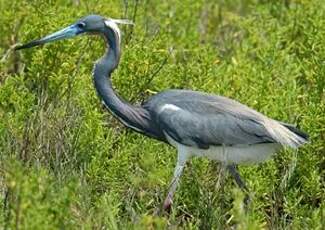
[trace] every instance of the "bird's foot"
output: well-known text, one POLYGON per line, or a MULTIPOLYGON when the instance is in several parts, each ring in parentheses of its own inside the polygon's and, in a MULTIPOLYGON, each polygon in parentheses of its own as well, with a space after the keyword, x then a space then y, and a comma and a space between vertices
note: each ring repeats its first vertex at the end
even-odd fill
POLYGON ((168 196, 165 200, 163 204, 161 205, 163 206, 157 207, 158 208, 154 211, 154 215, 156 216, 160 216, 166 213, 166 214, 170 214, 173 201, 172 203, 172 198, 171 198, 168 196))
POLYGON ((251 198, 249 194, 247 193, 246 193, 243 201, 244 203, 244 207, 246 212, 247 212, 249 207, 251 203, 251 198))
POLYGON ((162 208, 164 209, 162 210, 168 213, 169 213, 171 212, 172 202, 173 204, 172 199, 171 197, 170 199, 169 195, 165 200, 162 208))

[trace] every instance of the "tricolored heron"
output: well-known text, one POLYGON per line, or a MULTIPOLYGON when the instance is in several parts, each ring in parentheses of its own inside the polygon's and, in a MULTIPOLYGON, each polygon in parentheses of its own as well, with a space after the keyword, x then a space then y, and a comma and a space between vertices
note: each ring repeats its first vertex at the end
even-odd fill
POLYGON ((31 47, 66 38, 74 37, 81 34, 88 33, 101 35, 105 40, 108 48, 104 56, 95 63, 93 74, 94 84, 98 94, 104 104, 110 112, 126 126, 140 133, 172 145, 178 150, 178 158, 173 178, 171 182, 167 196, 164 203, 164 208, 169 208, 172 203, 173 196, 186 162, 191 156, 202 156, 222 162, 227 168, 237 183, 242 189, 247 189, 235 166, 238 164, 257 163, 265 160, 278 150, 285 146, 296 148, 307 142, 308 135, 292 125, 274 120, 236 101, 225 97, 189 90, 166 90, 153 96, 140 106, 132 105, 125 101, 114 92, 111 81, 112 72, 116 69, 119 63, 121 52, 121 34, 117 24, 133 24, 129 21, 106 18, 96 15, 89 15, 79 20, 75 23, 59 31, 38 40, 32 41, 16 48, 17 50, 31 47))

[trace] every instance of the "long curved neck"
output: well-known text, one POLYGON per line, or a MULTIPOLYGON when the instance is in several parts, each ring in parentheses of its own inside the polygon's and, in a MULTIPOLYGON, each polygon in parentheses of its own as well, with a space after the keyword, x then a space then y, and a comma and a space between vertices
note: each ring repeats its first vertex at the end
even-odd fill
POLYGON ((95 87, 97 91, 99 96, 104 104, 112 114, 118 118, 123 124, 137 131, 145 134, 149 136, 154 137, 159 139, 154 127, 152 127, 152 123, 150 119, 150 115, 148 111, 139 106, 134 106, 128 103, 119 97, 114 91, 112 86, 111 77, 112 72, 117 68, 119 62, 120 56, 120 42, 119 31, 115 31, 109 28, 105 29, 102 34, 106 40, 108 49, 102 58, 98 60, 95 65, 93 74, 95 87))

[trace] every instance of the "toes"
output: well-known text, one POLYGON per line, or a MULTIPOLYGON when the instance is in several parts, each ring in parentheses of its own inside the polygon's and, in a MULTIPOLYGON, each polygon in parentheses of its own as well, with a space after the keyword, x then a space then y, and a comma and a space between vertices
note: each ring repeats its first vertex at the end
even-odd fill
POLYGON ((163 210, 169 213, 170 213, 172 204, 172 200, 170 199, 166 199, 163 205, 163 210))

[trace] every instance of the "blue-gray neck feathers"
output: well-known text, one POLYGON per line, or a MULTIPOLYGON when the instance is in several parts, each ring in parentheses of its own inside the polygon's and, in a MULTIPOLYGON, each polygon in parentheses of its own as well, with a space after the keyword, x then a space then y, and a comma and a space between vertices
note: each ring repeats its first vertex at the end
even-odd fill
POLYGON ((137 131, 147 135, 159 139, 163 138, 161 134, 157 133, 156 128, 151 126, 155 123, 150 120, 150 115, 148 111, 139 106, 134 106, 125 101, 116 94, 113 89, 111 80, 111 76, 112 72, 116 69, 119 63, 120 55, 120 34, 117 27, 113 28, 108 26, 103 30, 102 34, 106 40, 108 49, 107 50, 103 57, 96 62, 93 74, 95 87, 103 103, 111 113, 115 116, 125 125, 137 131))

